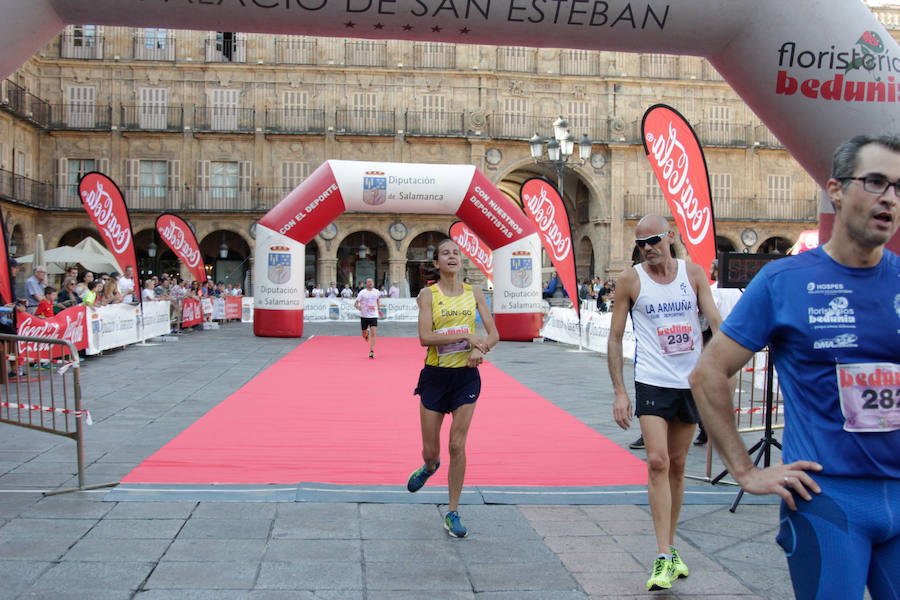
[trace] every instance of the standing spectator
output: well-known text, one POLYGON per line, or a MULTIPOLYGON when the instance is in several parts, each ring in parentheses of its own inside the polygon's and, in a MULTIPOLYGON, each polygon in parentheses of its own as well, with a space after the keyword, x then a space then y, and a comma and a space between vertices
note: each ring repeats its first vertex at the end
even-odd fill
POLYGON ((396 282, 392 282, 388 291, 388 296, 391 298, 399 298, 400 294, 399 287, 396 282))
POLYGON ((154 292, 154 288, 152 280, 146 280, 144 283, 144 287, 142 290, 141 295, 142 301, 153 301, 157 300, 156 296, 154 292))
POLYGON ((77 281, 78 273, 78 269, 77 265, 70 265, 66 270, 66 271, 62 277, 63 282, 66 279, 70 278, 77 281))
POLYGON ((102 296, 103 305, 115 304, 122 303, 122 296, 118 289, 117 283, 113 277, 109 276, 103 285, 102 296))
POLYGON ((75 291, 76 282, 74 278, 68 277, 63 282, 62 290, 59 293, 57 302, 65 308, 69 308, 81 303, 81 299, 75 291))
POLYGON ((133 267, 130 265, 125 267, 125 274, 117 279, 118 288, 123 297, 123 302, 130 303, 133 301, 133 295, 135 288, 134 272, 133 267))
POLYGON ((29 313, 33 314, 37 307, 44 298, 44 289, 46 286, 46 267, 42 265, 35 265, 32 276, 27 279, 25 286, 27 305, 27 309, 29 313))
POLYGON ((384 285, 381 285, 379 289, 379 296, 381 297, 385 297, 387 296, 387 292, 385 289, 384 285))
POLYGON ((319 284, 317 283, 315 287, 311 290, 311 297, 317 298, 322 297, 324 297, 325 291, 321 288, 319 284))
POLYGON ((57 296, 57 289, 52 286, 45 286, 44 291, 43 298, 35 311, 34 315, 44 318, 50 318, 54 316, 54 306, 57 296))
POLYGON ((340 294, 342 298, 348 299, 353 297, 353 293, 349 285, 350 284, 344 284, 344 286, 340 294))
POLYGON ((331 298, 337 298, 339 294, 339 291, 336 286, 335 282, 331 282, 329 286, 326 291, 326 297, 331 298))
POLYGON ((94 280, 94 273, 90 271, 86 271, 79 275, 75 288, 75 291, 80 297, 84 295, 84 293, 88 291, 90 285, 94 280))

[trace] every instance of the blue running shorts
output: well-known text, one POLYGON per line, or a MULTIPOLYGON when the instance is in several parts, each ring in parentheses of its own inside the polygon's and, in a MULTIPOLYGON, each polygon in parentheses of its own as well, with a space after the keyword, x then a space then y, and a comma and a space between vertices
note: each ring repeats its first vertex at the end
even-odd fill
POLYGON ((425 365, 420 374, 417 386, 414 393, 420 396, 423 406, 429 410, 446 414, 465 404, 474 403, 480 395, 481 381, 478 369, 466 367, 454 368, 425 365))

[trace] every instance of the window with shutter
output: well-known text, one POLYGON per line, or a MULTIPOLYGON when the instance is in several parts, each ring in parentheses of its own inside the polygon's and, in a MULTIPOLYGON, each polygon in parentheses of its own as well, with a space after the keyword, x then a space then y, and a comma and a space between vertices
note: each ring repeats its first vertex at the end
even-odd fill
POLYGON ((81 203, 78 192, 78 184, 80 180, 86 173, 97 170, 97 161, 93 159, 71 159, 67 159, 66 170, 66 180, 65 207, 80 207, 81 203))
POLYGON ((712 198, 713 202, 730 202, 732 199, 732 177, 730 173, 711 173, 710 178, 712 198))
POLYGON ((445 111, 446 100, 445 96, 441 95, 430 94, 422 96, 422 125, 423 133, 439 134, 446 132, 446 123, 447 115, 445 111))
POLYGON ((767 201, 782 203, 790 201, 791 197, 791 177, 788 175, 768 175, 768 182, 767 201))
POLYGON ((304 180, 309 176, 311 165, 307 162, 296 162, 286 161, 281 163, 281 190, 283 194, 286 194, 294 189, 304 180))
POLYGON ((283 96, 284 112, 284 128, 291 131, 305 131, 308 126, 307 120, 308 111, 308 92, 296 90, 289 90, 284 92, 283 96))
POLYGON ((150 208, 163 208, 165 204, 167 184, 168 180, 168 163, 164 160, 141 160, 139 167, 139 196, 143 207, 150 208))
POLYGON ((168 88, 140 88, 139 93, 140 102, 139 109, 139 126, 141 129, 164 130, 167 126, 167 118, 168 88))
POLYGON ((732 119, 730 106, 720 105, 712 105, 708 107, 709 141, 713 143, 729 143, 731 136, 729 130, 732 119))
POLYGON ((376 107, 377 105, 377 98, 375 93, 358 93, 352 95, 351 125, 352 130, 359 132, 375 131, 377 123, 376 107))
POLYGON ((210 122, 212 130, 225 131, 233 131, 238 129, 238 109, 240 105, 240 90, 234 89, 215 89, 210 91, 210 103, 211 107, 210 114, 211 119, 210 122))
POLYGON ((238 196, 240 171, 239 163, 235 161, 214 161, 209 163, 209 189, 212 206, 209 208, 218 208, 225 209, 234 207, 238 196))
MULTIPOLYGON (((591 110, 591 103, 584 101, 568 101, 566 116, 569 123, 569 130, 575 138, 576 145, 581 138, 585 135, 592 137, 591 124, 590 114, 591 110)), ((575 149, 577 153, 577 146, 575 149)))
POLYGON ((526 102, 524 98, 505 98, 502 119, 502 134, 508 137, 529 137, 526 110, 526 102))
POLYGON ((66 125, 73 128, 94 128, 96 120, 96 111, 95 106, 96 88, 92 86, 69 86, 67 90, 66 117, 66 125))

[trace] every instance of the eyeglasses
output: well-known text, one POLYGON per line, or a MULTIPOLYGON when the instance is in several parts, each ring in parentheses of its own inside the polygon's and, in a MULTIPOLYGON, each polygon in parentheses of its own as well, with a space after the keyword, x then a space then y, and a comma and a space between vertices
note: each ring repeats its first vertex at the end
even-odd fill
POLYGON ((893 187, 895 196, 900 197, 900 180, 891 182, 886 176, 876 173, 860 177, 843 177, 835 178, 839 181, 861 181, 864 190, 872 194, 881 195, 885 193, 889 187, 893 187))
POLYGON ((669 232, 664 232, 666 233, 656 234, 645 238, 635 239, 635 243, 639 248, 643 248, 647 245, 653 246, 659 243, 669 232))

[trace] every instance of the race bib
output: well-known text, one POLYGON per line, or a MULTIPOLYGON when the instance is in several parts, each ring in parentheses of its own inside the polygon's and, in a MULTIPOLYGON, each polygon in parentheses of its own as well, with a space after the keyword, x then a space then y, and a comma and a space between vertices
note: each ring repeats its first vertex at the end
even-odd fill
MULTIPOLYGON (((436 347, 438 356, 443 356, 445 355, 469 351, 471 347, 468 341, 463 340, 463 341, 445 345, 440 345, 436 347)), ((435 330, 435 333, 444 334, 456 334, 469 333, 469 328, 465 325, 460 326, 453 326, 441 329, 435 330)))
POLYGON ((658 338, 661 350, 663 355, 675 355, 690 352, 694 348, 693 330, 691 326, 687 324, 675 324, 669 326, 657 328, 658 338))
POLYGON ((836 366, 838 389, 841 408, 845 421, 843 429, 852 432, 888 432, 900 429, 900 365, 889 363, 855 363, 836 366))

